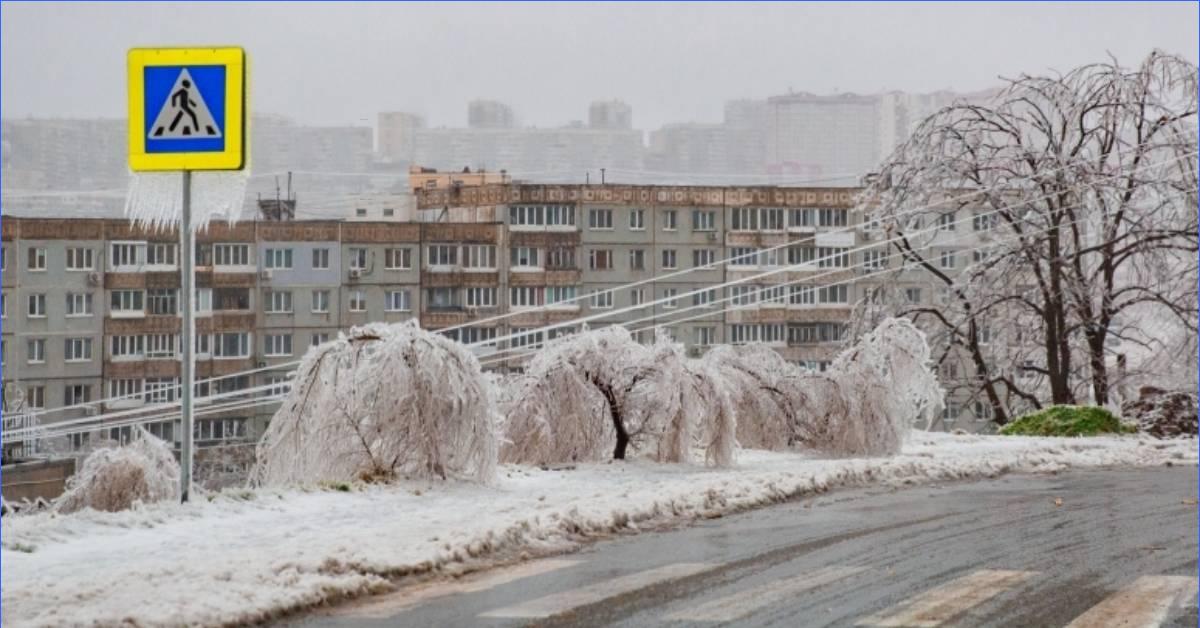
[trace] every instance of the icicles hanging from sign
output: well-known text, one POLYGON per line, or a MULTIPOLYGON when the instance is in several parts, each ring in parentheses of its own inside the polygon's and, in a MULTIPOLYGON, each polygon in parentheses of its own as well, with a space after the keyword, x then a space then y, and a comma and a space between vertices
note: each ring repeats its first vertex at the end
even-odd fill
MULTIPOLYGON (((174 228, 178 225, 182 211, 182 172, 132 172, 125 205, 125 216, 140 227, 157 230, 174 228)), ((232 224, 236 222, 243 210, 249 173, 244 171, 197 171, 192 173, 191 194, 192 227, 201 230, 214 220, 224 220, 232 224)))

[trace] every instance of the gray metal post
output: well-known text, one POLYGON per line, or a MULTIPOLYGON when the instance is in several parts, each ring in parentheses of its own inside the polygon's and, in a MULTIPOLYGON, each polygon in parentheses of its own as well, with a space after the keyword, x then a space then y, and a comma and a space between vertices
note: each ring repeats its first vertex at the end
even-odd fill
POLYGON ((181 292, 179 301, 182 319, 181 338, 181 427, 182 431, 181 450, 181 502, 188 502, 192 480, 194 420, 193 407, 195 322, 194 318, 195 272, 194 238, 191 213, 191 171, 183 170, 182 175, 182 213, 180 229, 180 246, 181 292))

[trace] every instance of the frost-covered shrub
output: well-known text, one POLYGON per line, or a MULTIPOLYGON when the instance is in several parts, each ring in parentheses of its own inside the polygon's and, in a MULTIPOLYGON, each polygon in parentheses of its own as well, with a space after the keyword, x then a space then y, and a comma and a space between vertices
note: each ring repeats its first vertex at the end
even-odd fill
POLYGON ((923 333, 907 319, 888 318, 835 359, 827 375, 837 386, 841 400, 824 384, 817 384, 813 375, 806 380, 823 388, 824 403, 816 405, 830 410, 819 416, 811 408, 804 418, 804 444, 819 450, 846 455, 890 455, 898 452, 904 436, 921 417, 932 415, 940 410, 944 393, 930 365, 930 351, 923 333))
POLYGON ((384 477, 465 477, 488 482, 494 477, 498 443, 498 419, 489 385, 474 355, 462 345, 410 322, 402 324, 373 324, 353 328, 349 333, 308 351, 299 367, 291 390, 260 441, 251 480, 259 485, 309 484, 384 477))
POLYGON ((1090 436, 1113 433, 1128 433, 1137 432, 1136 427, 1122 424, 1119 419, 1106 409, 1095 406, 1070 406, 1056 405, 1023 416, 1003 427, 999 432, 1004 435, 1045 436, 1090 436))
POLYGON ((708 371, 714 374, 728 396, 737 416, 736 441, 743 447, 755 449, 781 450, 793 445, 796 433, 795 416, 791 406, 791 396, 784 392, 781 382, 798 374, 798 369, 785 361, 774 349, 762 344, 724 345, 711 349, 700 360, 708 371))
POLYGON ((56 501, 54 507, 57 512, 71 513, 85 508, 113 512, 129 509, 136 503, 148 503, 179 498, 180 468, 169 445, 139 428, 129 444, 96 449, 85 458, 79 471, 68 480, 66 490, 56 501))
POLYGON ((690 368, 679 345, 660 335, 653 348, 638 344, 623 327, 614 326, 586 331, 550 343, 530 360, 524 375, 507 381, 514 388, 502 394, 506 440, 500 455, 504 462, 535 463, 621 459, 633 451, 664 462, 689 462, 694 444, 705 445, 707 459, 714 464, 732 463, 734 418, 730 407, 712 374, 690 368))

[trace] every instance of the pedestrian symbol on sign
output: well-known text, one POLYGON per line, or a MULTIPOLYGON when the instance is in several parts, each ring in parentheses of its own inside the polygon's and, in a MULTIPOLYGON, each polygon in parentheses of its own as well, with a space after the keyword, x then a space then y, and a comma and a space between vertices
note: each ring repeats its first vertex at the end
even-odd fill
POLYGON ((172 139, 217 138, 221 137, 221 131, 190 74, 187 68, 181 68, 168 98, 163 104, 150 130, 149 137, 153 139, 172 139))

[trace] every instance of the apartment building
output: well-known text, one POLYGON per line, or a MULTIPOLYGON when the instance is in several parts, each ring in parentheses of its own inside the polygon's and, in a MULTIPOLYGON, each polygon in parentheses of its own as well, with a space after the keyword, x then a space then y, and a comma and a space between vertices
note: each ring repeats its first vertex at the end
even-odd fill
MULTIPOLYGON (((693 357, 715 344, 767 342, 791 362, 824 370, 841 348, 852 306, 881 282, 870 274, 890 264, 882 237, 854 212, 856 189, 825 188, 606 185, 549 185, 483 182, 477 186, 417 188, 417 213, 460 222, 318 221, 215 223, 197 237, 197 378, 235 375, 199 389, 201 395, 287 389, 287 375, 307 350, 358 324, 412 320, 466 343, 484 343, 477 351, 487 369, 521 369, 533 346, 581 328, 580 317, 593 327, 623 323, 648 343, 658 327, 685 345, 693 357)), ((20 389, 29 409, 50 409, 121 396, 101 406, 53 413, 53 421, 174 401, 179 377, 179 266, 175 233, 140 230, 123 220, 5 218, 3 222, 3 380, 6 389, 20 389)), ((201 446, 256 439, 275 408, 221 409, 201 405, 196 429, 201 446)), ((935 244, 949 271, 957 272, 971 262, 949 224, 935 244)), ((941 297, 928 277, 915 270, 896 279, 916 302, 933 303, 941 297)), ((949 404, 949 420, 987 412, 963 401, 949 404)), ((159 422, 151 431, 177 441, 173 423, 159 422)), ((967 219, 953 223, 960 230, 987 224, 967 219)), ((92 435, 79 435, 71 444, 82 447, 92 435)))

